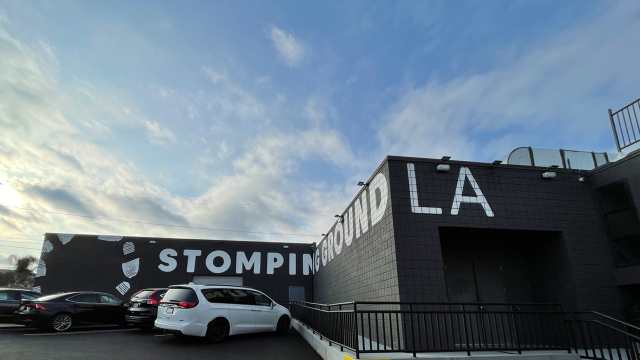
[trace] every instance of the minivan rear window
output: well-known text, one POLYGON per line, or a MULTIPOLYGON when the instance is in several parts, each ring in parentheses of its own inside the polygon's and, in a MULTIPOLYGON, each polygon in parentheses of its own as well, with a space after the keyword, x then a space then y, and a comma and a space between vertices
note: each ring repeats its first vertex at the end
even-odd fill
POLYGON ((163 303, 170 303, 191 302, 197 302, 197 296, 194 290, 190 288, 170 288, 167 292, 163 298, 163 303))

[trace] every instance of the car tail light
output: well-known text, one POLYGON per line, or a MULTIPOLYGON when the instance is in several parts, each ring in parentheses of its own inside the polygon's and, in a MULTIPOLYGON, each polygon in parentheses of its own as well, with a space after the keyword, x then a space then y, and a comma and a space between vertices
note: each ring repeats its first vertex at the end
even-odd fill
POLYGON ((29 304, 25 305, 26 307, 27 308, 32 308, 37 309, 46 310, 46 308, 40 304, 29 304))
POLYGON ((162 305, 165 303, 162 301, 160 301, 159 304, 162 305))
POLYGON ((158 290, 154 290, 149 296, 148 300, 148 304, 155 305, 162 304, 162 302, 160 302, 157 300, 153 298, 154 294, 155 294, 159 291, 158 290))
POLYGON ((179 308, 190 309, 188 308, 193 308, 199 304, 196 302, 180 302, 178 305, 179 308))

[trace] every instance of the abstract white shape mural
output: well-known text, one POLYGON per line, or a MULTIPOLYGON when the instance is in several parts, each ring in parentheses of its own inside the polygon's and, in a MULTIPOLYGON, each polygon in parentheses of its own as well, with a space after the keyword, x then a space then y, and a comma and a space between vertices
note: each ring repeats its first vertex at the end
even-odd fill
POLYGON ((131 242, 126 242, 123 246, 123 251, 124 255, 127 255, 134 252, 135 251, 135 247, 133 243, 131 242))
POLYGON ((116 286, 117 291, 122 295, 124 295, 130 288, 130 284, 127 282, 123 282, 116 286))
POLYGON ((42 252, 47 253, 53 250, 54 246, 53 245, 50 241, 47 240, 43 243, 42 252))
POLYGON ((122 264, 122 269, 125 276, 129 278, 136 276, 139 270, 139 258, 130 261, 122 264))
POLYGON ((35 276, 36 277, 42 277, 46 275, 46 263, 41 259, 40 258, 38 265, 37 272, 35 276))
POLYGON ((117 242, 121 240, 122 240, 123 236, 98 236, 98 239, 104 241, 117 242))
POLYGON ((58 234, 59 239, 63 245, 65 245, 71 241, 71 239, 75 236, 72 234, 58 234))

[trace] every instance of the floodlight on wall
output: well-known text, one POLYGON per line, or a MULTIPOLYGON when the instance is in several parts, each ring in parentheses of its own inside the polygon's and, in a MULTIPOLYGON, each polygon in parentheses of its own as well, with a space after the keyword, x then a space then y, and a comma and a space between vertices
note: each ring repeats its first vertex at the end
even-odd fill
POLYGON ((450 170, 450 165, 445 163, 446 162, 452 157, 449 156, 443 156, 441 159, 442 163, 437 165, 436 169, 440 172, 446 172, 450 170))
POLYGON ((501 164, 503 162, 500 160, 494 160, 491 164, 492 166, 496 166, 501 164))
POLYGON ((361 181, 356 185, 361 186, 368 186, 369 184, 370 183, 366 183, 361 181))
POLYGON ((284 245, 283 248, 289 248, 289 246, 288 245, 284 245))
POLYGON ((321 233, 321 236, 325 236, 327 235, 323 233, 322 235, 321 233))
POLYGON ((556 165, 552 165, 547 168, 547 170, 542 175, 543 178, 548 179, 552 179, 556 177, 556 173, 554 170, 558 168, 560 166, 556 165))
POLYGON ((581 176, 579 176, 579 182, 584 182, 586 181, 585 177, 581 176))
POLYGON ((344 222, 343 216, 339 215, 335 215, 334 217, 338 218, 338 223, 343 223, 343 220, 344 222))

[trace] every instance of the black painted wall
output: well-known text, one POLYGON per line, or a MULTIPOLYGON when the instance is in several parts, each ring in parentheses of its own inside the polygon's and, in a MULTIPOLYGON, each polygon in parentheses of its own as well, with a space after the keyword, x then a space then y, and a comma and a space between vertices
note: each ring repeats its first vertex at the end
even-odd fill
MULTIPOLYGON (((51 251, 42 253, 41 260, 46 266, 46 275, 36 277, 36 286, 40 286, 43 294, 65 291, 90 290, 110 293, 124 300, 129 298, 135 291, 147 287, 165 287, 176 284, 184 284, 191 281, 193 275, 242 275, 245 286, 252 287, 262 291, 277 301, 288 301, 289 286, 305 286, 305 296, 308 301, 312 299, 312 274, 309 268, 309 275, 303 275, 303 258, 305 253, 309 258, 312 252, 311 244, 274 243, 260 242, 198 240, 133 237, 124 237, 117 241, 102 241, 95 235, 75 235, 64 245, 59 234, 45 234, 45 247, 48 241, 52 246, 51 251), (222 250, 230 256, 231 264, 227 271, 217 274, 212 273, 205 264, 207 256, 215 250, 222 250), (242 269, 242 274, 236 274, 236 256, 238 251, 244 251, 248 258, 255 252, 261 252, 260 274, 254 274, 253 270, 242 269), (159 266, 168 264, 160 259, 160 253, 166 249, 173 249, 178 255, 172 257, 176 262, 176 268, 169 272, 162 271, 159 266), (284 262, 281 266, 274 269, 273 274, 267 274, 267 256, 269 252, 282 254, 284 262), (187 272, 187 257, 183 255, 185 249, 201 250, 201 255, 195 258, 193 272, 187 272), (139 271, 133 277, 126 277, 123 264, 139 258, 139 271), (296 275, 290 275, 289 256, 296 253, 296 275), (123 282, 129 283, 130 289, 121 294, 116 287, 123 282)), ((219 257, 212 262, 216 266, 221 266, 224 260, 219 257)))
MULTIPOLYGON (((439 233, 439 227, 485 228, 519 230, 549 231, 561 233, 560 245, 544 250, 554 252, 565 265, 566 283, 558 285, 559 298, 566 309, 603 311, 619 316, 620 293, 614 281, 612 256, 593 188, 587 183, 578 181, 578 171, 558 169, 556 179, 543 179, 544 168, 504 165, 492 167, 488 164, 452 161, 449 172, 440 172, 435 169, 440 160, 396 157, 388 157, 393 209, 393 217, 401 301, 448 301, 439 233), (458 215, 452 215, 452 205, 460 172, 463 167, 468 168, 486 199, 494 215, 490 218, 479 204, 462 203, 458 215), (442 214, 422 214, 412 212, 409 188, 407 163, 414 163, 420 205, 442 208, 442 214)), ((463 196, 476 196, 469 182, 465 179, 463 196)))
POLYGON ((353 239, 350 245, 344 244, 337 255, 334 249, 332 259, 323 264, 322 255, 324 249, 329 254, 328 237, 324 238, 318 245, 316 261, 318 266, 314 279, 314 301, 320 303, 332 303, 361 300, 380 301, 399 301, 398 279, 393 232, 394 232, 391 211, 391 199, 388 189, 388 168, 385 160, 369 180, 370 185, 362 189, 343 214, 345 221, 341 224, 337 221, 327 234, 345 233, 346 226, 355 227, 355 222, 351 210, 357 201, 364 200, 363 204, 369 210, 363 220, 369 224, 369 230, 357 238, 353 239), (374 181, 379 173, 387 181, 386 191, 382 190, 383 184, 374 181), (379 209, 379 202, 381 196, 386 197, 387 203, 384 209, 379 209), (375 225, 371 227, 372 209, 378 209, 373 215, 375 225))

